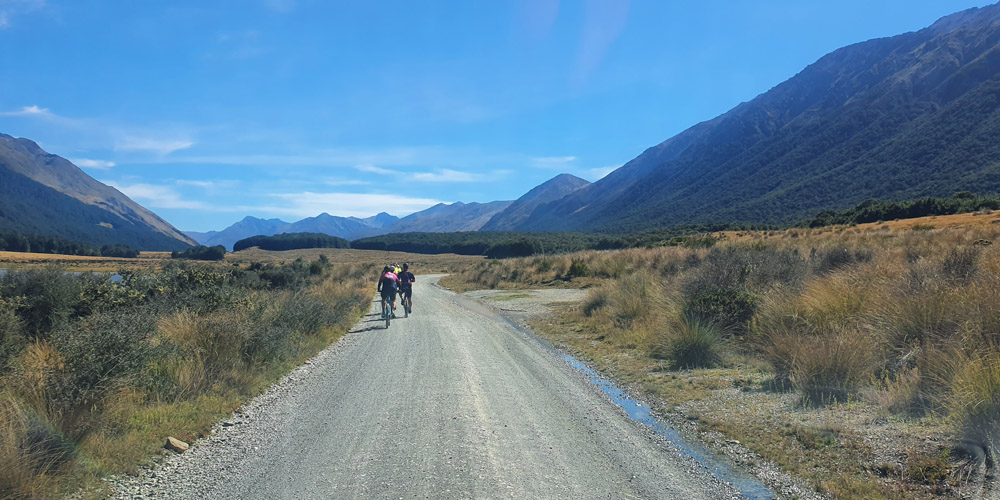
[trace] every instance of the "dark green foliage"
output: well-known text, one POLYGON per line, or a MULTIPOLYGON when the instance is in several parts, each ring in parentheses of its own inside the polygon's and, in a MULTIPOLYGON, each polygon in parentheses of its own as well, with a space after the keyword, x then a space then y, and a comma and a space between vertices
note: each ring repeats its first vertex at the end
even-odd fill
POLYGON ((25 234, 9 232, 0 232, 0 251, 47 253, 69 255, 81 255, 92 256, 99 255, 99 251, 88 245, 81 243, 58 238, 47 237, 30 234, 25 234))
POLYGON ((310 248, 351 248, 351 243, 342 238, 319 233, 284 233, 279 235, 269 236, 259 235, 237 241, 234 245, 234 252, 253 247, 258 247, 263 250, 277 251, 310 248))
POLYGON ((588 266, 584 260, 575 258, 571 260, 571 264, 566 273, 566 278, 585 277, 591 274, 588 266))
POLYGON ((747 326, 754 315, 760 300, 759 295, 743 290, 727 289, 698 295, 692 298, 687 305, 685 312, 689 315, 717 325, 736 334, 741 335, 746 332, 747 326))
POLYGON ((653 351, 653 356, 659 358, 668 360, 674 369, 687 369, 715 367, 721 363, 725 352, 726 344, 718 327, 714 324, 693 316, 686 316, 673 327, 673 331, 667 332, 663 341, 653 351))
POLYGON ((804 222, 803 226, 814 227, 868 223, 900 219, 907 219, 938 215, 947 215, 973 212, 985 209, 1000 210, 1000 197, 975 195, 967 192, 960 192, 949 198, 924 198, 902 201, 891 201, 867 200, 850 209, 842 211, 823 211, 811 220, 804 222))
POLYGON ((105 257, 135 258, 139 256, 139 251, 126 245, 118 244, 112 245, 103 245, 100 250, 100 255, 105 257))
POLYGON ((578 233, 516 232, 490 231, 476 232, 470 231, 449 233, 395 233, 360 239, 350 243, 353 249, 398 251, 429 254, 454 253, 464 255, 486 255, 492 258, 526 256, 538 254, 553 254, 592 249, 607 249, 624 248, 631 245, 625 240, 601 235, 578 233))
POLYGON ((68 274, 56 267, 7 273, 8 274, 0 278, 0 297, 17 302, 14 313, 24 327, 26 336, 31 339, 45 339, 48 334, 71 318, 80 302, 84 280, 68 274))
POLYGON ((49 399, 64 407, 66 413, 87 403, 95 403, 117 380, 127 375, 137 376, 150 359, 153 349, 148 340, 156 330, 156 317, 135 309, 125 312, 99 313, 53 331, 51 338, 52 344, 66 360, 66 368, 59 373, 59 379, 51 390, 59 391, 58 397, 49 393, 49 399))
POLYGON ((178 259, 188 259, 197 260, 216 261, 221 260, 225 257, 226 251, 225 247, 220 245, 209 247, 201 245, 189 248, 180 253, 175 251, 171 253, 171 258, 178 259))

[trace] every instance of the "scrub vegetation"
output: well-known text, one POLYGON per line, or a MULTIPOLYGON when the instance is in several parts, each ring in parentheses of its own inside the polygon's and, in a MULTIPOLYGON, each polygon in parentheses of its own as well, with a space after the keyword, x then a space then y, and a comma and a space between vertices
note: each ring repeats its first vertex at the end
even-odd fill
POLYGON ((807 481, 814 489, 842 498, 919 498, 967 494, 996 475, 995 454, 1000 441, 1000 248, 993 244, 1000 236, 997 215, 985 211, 973 217, 989 223, 947 228, 944 218, 926 218, 918 224, 894 229, 888 224, 714 234, 720 241, 710 248, 672 247, 581 252, 573 254, 486 261, 441 283, 458 289, 586 286, 590 291, 586 301, 536 325, 540 331, 635 388, 662 398, 665 410, 699 422, 702 430, 721 433, 807 481))
POLYGON ((161 268, 117 271, 121 279, 115 282, 110 275, 70 274, 55 266, 10 271, 0 278, 0 498, 51 498, 86 485, 92 494, 100 494, 100 476, 130 471, 162 446, 167 435, 190 441, 205 433, 211 425, 295 366, 344 334, 370 300, 371 292, 366 280, 374 264, 336 263, 324 258, 313 261, 295 260, 287 263, 199 264, 165 261, 161 268))

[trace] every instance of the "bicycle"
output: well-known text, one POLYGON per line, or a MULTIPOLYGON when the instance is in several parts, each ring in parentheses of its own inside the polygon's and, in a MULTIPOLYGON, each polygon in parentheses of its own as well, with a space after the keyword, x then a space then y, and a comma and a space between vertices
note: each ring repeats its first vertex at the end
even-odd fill
POLYGON ((392 314, 391 305, 387 299, 383 297, 381 300, 382 313, 382 317, 385 321, 385 329, 389 328, 392 314))

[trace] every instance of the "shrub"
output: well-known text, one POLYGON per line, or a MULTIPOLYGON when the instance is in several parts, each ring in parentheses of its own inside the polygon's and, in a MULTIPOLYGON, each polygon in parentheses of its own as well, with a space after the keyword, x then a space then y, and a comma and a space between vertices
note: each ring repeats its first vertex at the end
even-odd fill
POLYGON ((686 309, 686 313, 699 318, 704 321, 715 324, 738 335, 742 335, 746 332, 747 326, 754 315, 759 301, 758 296, 750 292, 730 289, 699 295, 690 300, 686 309))
POLYGON ((662 307, 664 302, 662 288, 658 280, 648 272, 640 271, 618 280, 617 286, 612 292, 609 298, 611 312, 616 323, 623 327, 634 327, 639 322, 653 318, 662 307))
POLYGON ((177 259, 186 259, 212 261, 222 260, 225 256, 226 252, 226 247, 219 245, 210 247, 200 245, 186 249, 182 252, 173 251, 170 258, 177 259))
POLYGON ((876 361, 874 344, 860 332, 842 332, 824 336, 813 336, 801 338, 790 346, 790 381, 803 397, 803 402, 808 405, 823 405, 847 402, 851 396, 856 394, 861 386, 871 380, 876 361))
POLYGON ((100 255, 106 257, 135 258, 139 256, 139 251, 129 246, 121 244, 116 244, 112 245, 103 245, 100 250, 100 255))
POLYGON ((55 267, 50 267, 9 273, 0 280, 0 296, 13 298, 19 297, 16 310, 17 315, 25 327, 29 338, 46 338, 51 330, 67 321, 73 314, 81 298, 80 290, 82 281, 55 267))
POLYGON ((610 299, 610 291, 604 287, 594 289, 589 292, 587 298, 583 304, 583 312, 585 316, 590 317, 594 315, 599 310, 606 307, 609 303, 610 299))
POLYGON ((719 365, 722 361, 726 346, 720 330, 716 325, 695 316, 685 315, 678 321, 672 322, 670 331, 664 333, 661 342, 654 347, 653 356, 659 358, 668 360, 673 368, 678 369, 708 368, 719 365))
POLYGON ((571 263, 566 273, 566 278, 585 277, 590 275, 590 270, 586 262, 582 259, 574 258, 571 263))
POLYGON ((1000 352, 993 351, 980 359, 965 359, 953 380, 951 388, 951 395, 948 402, 949 417, 961 432, 964 438, 984 445, 989 449, 996 450, 1000 442, 1000 352))
POLYGON ((977 272, 980 256, 980 248, 972 246, 952 248, 941 264, 941 269, 944 275, 953 281, 961 284, 968 283, 977 272))
POLYGON ((870 250, 851 250, 845 247, 834 247, 821 252, 817 252, 817 270, 822 273, 838 269, 849 265, 871 261, 873 254, 870 250))

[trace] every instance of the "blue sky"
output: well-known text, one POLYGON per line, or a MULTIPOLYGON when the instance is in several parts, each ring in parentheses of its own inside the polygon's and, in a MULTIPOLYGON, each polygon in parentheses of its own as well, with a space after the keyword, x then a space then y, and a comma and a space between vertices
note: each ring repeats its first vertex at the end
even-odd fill
POLYGON ((338 2, 317 0, 169 1, 0 0, 0 132, 34 140, 49 152, 69 158, 98 180, 114 185, 182 230, 219 230, 248 215, 296 220, 323 212, 364 217, 383 211, 402 216, 439 202, 511 200, 562 171, 594 181, 648 148, 700 121, 710 119, 784 81, 829 51, 852 43, 919 29, 950 13, 992 2, 952 0, 772 1, 591 0, 423 1, 338 2))

